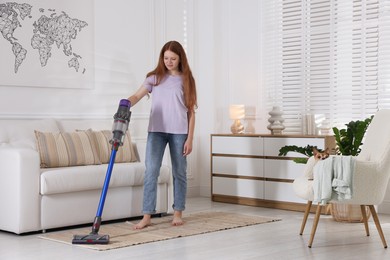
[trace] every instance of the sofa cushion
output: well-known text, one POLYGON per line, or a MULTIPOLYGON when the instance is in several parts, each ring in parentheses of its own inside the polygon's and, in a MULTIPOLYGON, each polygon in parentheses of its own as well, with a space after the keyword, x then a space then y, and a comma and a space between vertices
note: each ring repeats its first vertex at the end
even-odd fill
MULTIPOLYGON (((41 169, 40 190, 41 195, 55 194, 91 190, 102 189, 104 182, 108 164, 103 164, 101 165, 94 165, 84 166, 68 167, 45 169, 41 169)), ((144 163, 137 162, 135 163, 126 163, 114 164, 110 181, 110 188, 119 187, 126 187, 143 185, 143 179, 145 168, 144 163)), ((170 175, 169 168, 166 166, 162 166, 160 172, 159 183, 169 183, 170 175)))
MULTIPOLYGON (((100 161, 104 164, 109 162, 111 154, 111 145, 109 142, 112 137, 112 131, 108 130, 104 130, 98 131, 87 130, 86 132, 92 136, 91 140, 94 140, 99 156, 100 161)), ((134 162, 138 161, 136 154, 133 147, 130 133, 127 130, 123 145, 119 147, 115 158, 115 162, 118 163, 130 162, 134 162)))
POLYGON ((101 164, 95 145, 88 135, 84 132, 72 132, 70 133, 66 132, 60 133, 46 132, 34 131, 37 139, 37 145, 40 157, 41 165, 42 168, 47 168, 71 166, 97 164, 101 164))

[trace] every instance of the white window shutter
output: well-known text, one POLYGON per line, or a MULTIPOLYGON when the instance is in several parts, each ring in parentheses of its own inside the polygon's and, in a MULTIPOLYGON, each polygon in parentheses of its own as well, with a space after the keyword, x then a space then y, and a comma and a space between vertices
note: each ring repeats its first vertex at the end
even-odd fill
POLYGON ((389 0, 277 0, 265 2, 264 15, 264 32, 265 84, 268 90, 267 97, 268 108, 278 104, 284 112, 285 133, 303 133, 302 119, 308 114, 322 115, 331 122, 332 126, 341 126, 352 120, 361 120, 373 114, 380 108, 390 108, 390 21, 389 0))

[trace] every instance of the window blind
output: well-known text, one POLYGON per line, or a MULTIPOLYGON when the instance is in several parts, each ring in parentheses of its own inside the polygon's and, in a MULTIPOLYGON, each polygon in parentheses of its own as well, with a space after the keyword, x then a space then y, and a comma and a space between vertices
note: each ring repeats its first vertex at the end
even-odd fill
POLYGON ((284 113, 285 133, 304 133, 304 126, 303 122, 306 115, 317 115, 318 120, 328 119, 331 126, 342 126, 352 120, 362 120, 375 113, 380 108, 390 108, 390 49, 390 15, 389 0, 276 0, 264 2, 263 26, 264 66, 264 81, 267 91, 267 105, 269 109, 276 105, 280 106, 284 113))

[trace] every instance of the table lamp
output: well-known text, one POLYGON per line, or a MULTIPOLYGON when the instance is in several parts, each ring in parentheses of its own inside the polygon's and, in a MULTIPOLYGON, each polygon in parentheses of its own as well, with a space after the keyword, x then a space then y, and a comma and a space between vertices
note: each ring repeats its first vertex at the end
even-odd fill
POLYGON ((230 119, 234 120, 234 121, 231 127, 231 132, 234 134, 242 134, 244 131, 244 127, 241 122, 240 119, 246 118, 245 117, 245 106, 243 105, 230 105, 229 110, 230 119))

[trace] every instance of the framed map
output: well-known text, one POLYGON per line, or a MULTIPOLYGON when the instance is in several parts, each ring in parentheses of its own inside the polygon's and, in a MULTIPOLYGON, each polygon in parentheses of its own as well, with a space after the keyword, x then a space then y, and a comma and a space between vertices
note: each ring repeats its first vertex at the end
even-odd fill
POLYGON ((93 88, 94 76, 94 11, 93 0, 68 0, 64 1, 58 0, 22 0, 18 2, 4 1, 0 0, 0 85, 9 86, 72 88, 88 89, 93 88))

